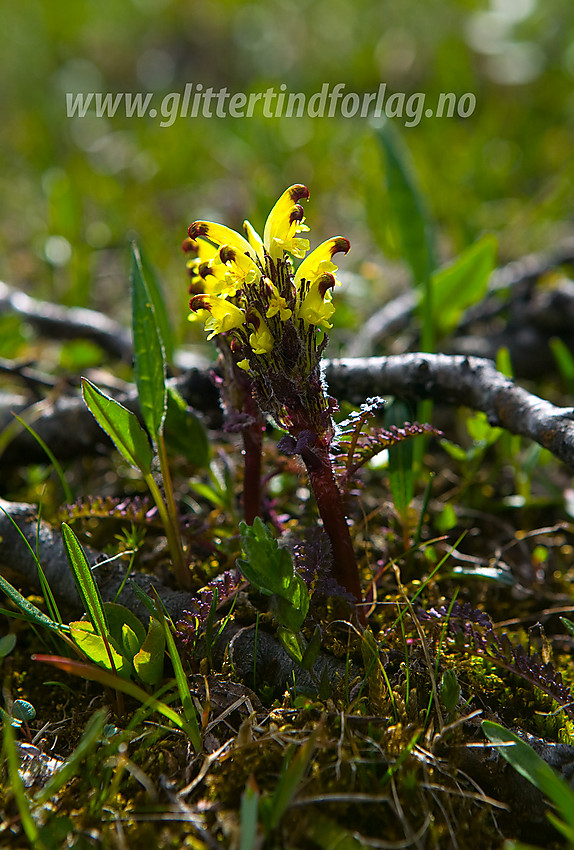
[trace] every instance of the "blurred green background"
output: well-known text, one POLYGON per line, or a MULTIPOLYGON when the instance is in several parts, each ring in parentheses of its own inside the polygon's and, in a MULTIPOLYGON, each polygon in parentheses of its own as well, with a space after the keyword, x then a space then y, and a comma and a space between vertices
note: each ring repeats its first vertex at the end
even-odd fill
MULTIPOLYGON (((424 92, 432 106, 441 92, 473 93, 477 107, 468 118, 424 118, 415 126, 405 127, 406 118, 393 119, 412 157, 418 179, 437 225, 442 259, 447 260, 487 230, 498 235, 500 262, 537 250, 549 249, 572 232, 572 157, 574 138, 574 18, 572 0, 467 0, 431 1, 344 0, 269 0, 266 4, 189 0, 21 0, 1 4, 2 35, 0 276, 8 283, 43 298, 99 308, 128 321, 127 240, 137 233, 164 283, 180 339, 193 339, 185 320, 187 309, 185 262, 179 247, 190 222, 197 218, 217 219, 237 228, 246 216, 260 229, 271 205, 286 185, 303 181, 312 191, 307 213, 312 245, 338 232, 350 237, 353 248, 343 267, 353 272, 344 323, 355 327, 396 289, 397 279, 389 270, 394 251, 387 224, 391 216, 383 189, 381 163, 368 118, 266 118, 257 110, 252 118, 180 118, 167 128, 151 117, 66 117, 66 92, 153 92, 158 99, 191 83, 248 93, 284 84, 289 92, 317 93, 323 84, 345 83, 346 92, 374 92, 383 81, 389 92, 424 92)), ((1 354, 14 357, 25 341, 5 332, 1 354)))

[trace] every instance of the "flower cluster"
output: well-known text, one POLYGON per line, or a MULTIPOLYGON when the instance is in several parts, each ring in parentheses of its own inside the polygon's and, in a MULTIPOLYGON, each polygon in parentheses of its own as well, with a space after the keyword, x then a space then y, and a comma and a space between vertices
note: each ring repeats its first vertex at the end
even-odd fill
POLYGON ((333 237, 308 254, 309 241, 297 235, 309 230, 304 223, 304 211, 299 202, 309 198, 309 191, 304 185, 293 185, 283 193, 268 216, 261 238, 248 221, 244 223, 245 237, 221 224, 198 220, 190 226, 184 249, 196 255, 188 264, 191 276, 190 320, 202 320, 209 339, 214 338, 220 350, 251 378, 258 403, 261 409, 292 435, 310 429, 320 438, 331 431, 331 403, 325 394, 320 371, 320 358, 327 341, 325 330, 332 327, 329 321, 333 313, 332 290, 336 284, 334 254, 348 252, 350 245, 344 237, 333 237), (295 271, 292 258, 303 260, 295 271))

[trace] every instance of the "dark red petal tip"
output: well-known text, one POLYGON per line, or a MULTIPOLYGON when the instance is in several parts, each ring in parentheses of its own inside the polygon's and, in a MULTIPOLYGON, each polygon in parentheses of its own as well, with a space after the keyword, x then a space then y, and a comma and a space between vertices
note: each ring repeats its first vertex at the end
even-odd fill
POLYGON ((336 284, 336 280, 334 276, 330 273, 326 273, 317 278, 317 282, 319 293, 323 299, 328 289, 333 289, 336 284))
POLYGON ((296 203, 301 199, 308 200, 310 196, 310 191, 305 185, 301 184, 297 184, 291 187, 290 196, 293 202, 296 203))
POLYGON ((181 247, 184 253, 198 252, 198 246, 196 241, 189 236, 183 240, 181 247))
POLYGON ((351 246, 349 240, 342 236, 334 237, 334 244, 331 252, 331 256, 333 256, 337 253, 342 253, 347 254, 351 246))
POLYGON ((188 231, 189 236, 193 239, 197 239, 199 237, 207 235, 207 228, 204 222, 194 222, 189 226, 188 231))

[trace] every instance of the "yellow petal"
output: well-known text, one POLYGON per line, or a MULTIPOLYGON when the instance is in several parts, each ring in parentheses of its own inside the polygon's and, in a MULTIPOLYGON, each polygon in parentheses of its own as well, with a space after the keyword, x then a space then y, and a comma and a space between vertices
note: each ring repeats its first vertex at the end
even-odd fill
POLYGON ((301 223, 302 217, 298 211, 298 201, 309 198, 309 190, 303 184, 295 184, 286 190, 276 202, 267 219, 264 230, 263 239, 264 246, 274 260, 281 255, 283 249, 282 244, 287 238, 304 229, 309 229, 301 223), (292 219, 294 212, 298 220, 292 219))
POLYGON ((249 342, 252 350, 254 354, 266 354, 271 352, 275 345, 273 337, 264 322, 262 322, 259 328, 250 335, 249 342))
POLYGON ((202 237, 213 243, 218 247, 224 245, 228 245, 243 253, 247 253, 255 260, 255 253, 245 238, 235 231, 223 225, 216 223, 204 221, 196 221, 190 226, 188 231, 191 238, 199 240, 202 237))
POLYGON ((243 225, 249 244, 263 265, 264 262, 264 250, 263 241, 257 232, 248 220, 245 220, 243 225))
POLYGON ((261 270, 251 257, 243 253, 228 245, 223 245, 219 252, 219 256, 230 274, 236 277, 242 284, 249 285, 253 283, 261 277, 261 270))
POLYGON ((217 249, 209 242, 202 238, 196 239, 197 249, 197 256, 199 260, 203 262, 211 260, 215 255, 217 253, 217 249))
POLYGON ((267 278, 265 280, 266 285, 268 306, 265 317, 270 318, 279 313, 281 321, 286 321, 291 317, 292 313, 291 309, 288 308, 286 299, 281 296, 276 286, 267 278))
POLYGON ((245 322, 245 313, 230 302, 214 295, 200 294, 191 299, 190 308, 195 312, 200 309, 206 332, 210 330, 209 339, 218 334, 238 328, 245 322))
POLYGON ((332 274, 327 273, 315 278, 312 283, 305 286, 306 294, 297 309, 297 318, 302 319, 306 325, 315 325, 330 328, 333 326, 328 321, 335 311, 330 290, 335 284, 335 279, 332 274))
POLYGON ((298 290, 300 281, 305 280, 312 282, 319 276, 326 273, 331 273, 337 270, 337 266, 332 263, 332 257, 337 253, 348 253, 350 246, 349 241, 344 237, 339 236, 325 241, 312 251, 302 262, 296 272, 295 277, 295 285, 298 290))
POLYGON ((275 345, 274 339, 266 324, 263 320, 261 315, 257 309, 251 308, 248 312, 247 317, 247 321, 254 329, 249 338, 250 345, 254 354, 266 354, 271 352, 275 345))

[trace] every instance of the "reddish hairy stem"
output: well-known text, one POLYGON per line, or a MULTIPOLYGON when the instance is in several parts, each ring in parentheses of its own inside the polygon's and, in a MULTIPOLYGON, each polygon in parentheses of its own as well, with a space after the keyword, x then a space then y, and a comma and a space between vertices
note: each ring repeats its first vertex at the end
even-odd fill
MULTIPOLYGON (((337 582, 349 592, 358 603, 362 602, 362 593, 358 568, 340 491, 337 485, 327 447, 319 443, 312 447, 306 447, 301 451, 301 456, 306 466, 324 528, 331 542, 333 559, 332 571, 337 582)), ((365 620, 363 609, 358 607, 359 620, 364 624, 365 620)))

